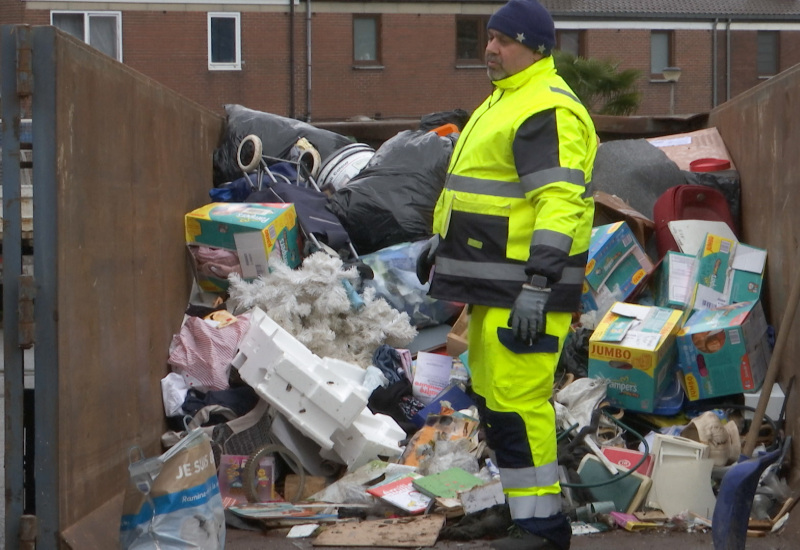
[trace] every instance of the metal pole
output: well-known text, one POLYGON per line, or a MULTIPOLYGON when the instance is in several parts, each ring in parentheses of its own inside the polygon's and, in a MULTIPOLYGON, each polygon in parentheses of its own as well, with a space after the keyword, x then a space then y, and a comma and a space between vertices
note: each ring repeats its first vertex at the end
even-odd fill
POLYGON ((674 115, 675 113, 675 89, 676 83, 677 82, 673 81, 670 84, 670 115, 674 115))

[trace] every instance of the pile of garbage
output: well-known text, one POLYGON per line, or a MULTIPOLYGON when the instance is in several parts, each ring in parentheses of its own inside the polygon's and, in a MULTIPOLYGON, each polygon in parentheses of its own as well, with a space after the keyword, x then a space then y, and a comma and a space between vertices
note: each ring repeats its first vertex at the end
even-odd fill
MULTIPOLYGON (((431 231, 433 211, 465 113, 457 111, 427 115, 417 130, 401 132, 375 150, 346 137, 294 120, 229 104, 226 131, 215 154, 210 201, 185 215, 187 254, 196 277, 180 331, 173 336, 162 392, 169 431, 163 435, 164 455, 131 463, 131 477, 141 494, 154 495, 158 474, 172 460, 202 444, 202 484, 162 491, 195 490, 195 517, 204 517, 206 536, 224 542, 225 528, 293 527, 290 536, 315 536, 325 544, 347 546, 351 536, 374 537, 371 521, 383 522, 377 546, 414 537, 420 547, 440 541, 504 537, 511 523, 497 469, 481 434, 479 413, 470 395, 466 306, 431 299, 416 277, 415 261, 431 231)), ((766 415, 755 414, 775 339, 760 302, 767 251, 738 242, 739 180, 734 167, 714 128, 677 136, 603 143, 598 150, 593 186, 597 207, 581 307, 564 346, 554 387, 563 509, 570 515, 575 536, 608 530, 695 529, 738 540, 779 530, 795 500, 785 480, 792 441, 784 433, 783 394, 778 387, 762 388, 771 393, 766 415)), ((133 505, 123 515, 123 541, 157 536, 167 523, 133 505)), ((193 535, 172 528, 190 548, 193 535)))

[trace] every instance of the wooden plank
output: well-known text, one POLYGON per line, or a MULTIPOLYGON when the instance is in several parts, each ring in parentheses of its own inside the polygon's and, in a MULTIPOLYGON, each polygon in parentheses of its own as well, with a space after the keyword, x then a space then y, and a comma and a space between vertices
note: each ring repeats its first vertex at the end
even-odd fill
POLYGON ((339 524, 326 528, 313 542, 313 546, 373 547, 406 547, 413 548, 434 546, 445 520, 444 516, 437 514, 421 516, 339 524))

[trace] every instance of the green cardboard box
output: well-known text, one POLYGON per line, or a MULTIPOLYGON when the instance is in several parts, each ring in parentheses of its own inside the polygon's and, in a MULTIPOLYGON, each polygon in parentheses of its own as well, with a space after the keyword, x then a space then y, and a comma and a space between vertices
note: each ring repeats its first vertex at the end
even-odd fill
POLYGON ((224 292, 228 287, 227 275, 234 271, 247 280, 252 280, 269 272, 269 255, 277 254, 291 269, 300 266, 302 245, 295 207, 290 203, 210 203, 185 215, 185 238, 192 259, 196 280, 201 289, 211 292, 224 292))

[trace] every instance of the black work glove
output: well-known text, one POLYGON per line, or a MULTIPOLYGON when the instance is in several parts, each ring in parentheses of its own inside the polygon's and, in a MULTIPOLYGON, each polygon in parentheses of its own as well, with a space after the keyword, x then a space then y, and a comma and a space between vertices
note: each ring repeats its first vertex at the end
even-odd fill
POLYGON ((549 298, 550 288, 536 287, 528 284, 524 284, 512 307, 508 323, 512 330, 516 339, 526 344, 534 343, 540 335, 545 333, 545 306, 549 298))
POLYGON ((416 267, 416 274, 418 279, 421 284, 425 284, 429 281, 430 273, 435 261, 435 256, 440 243, 440 236, 436 234, 428 240, 417 258, 416 267))

